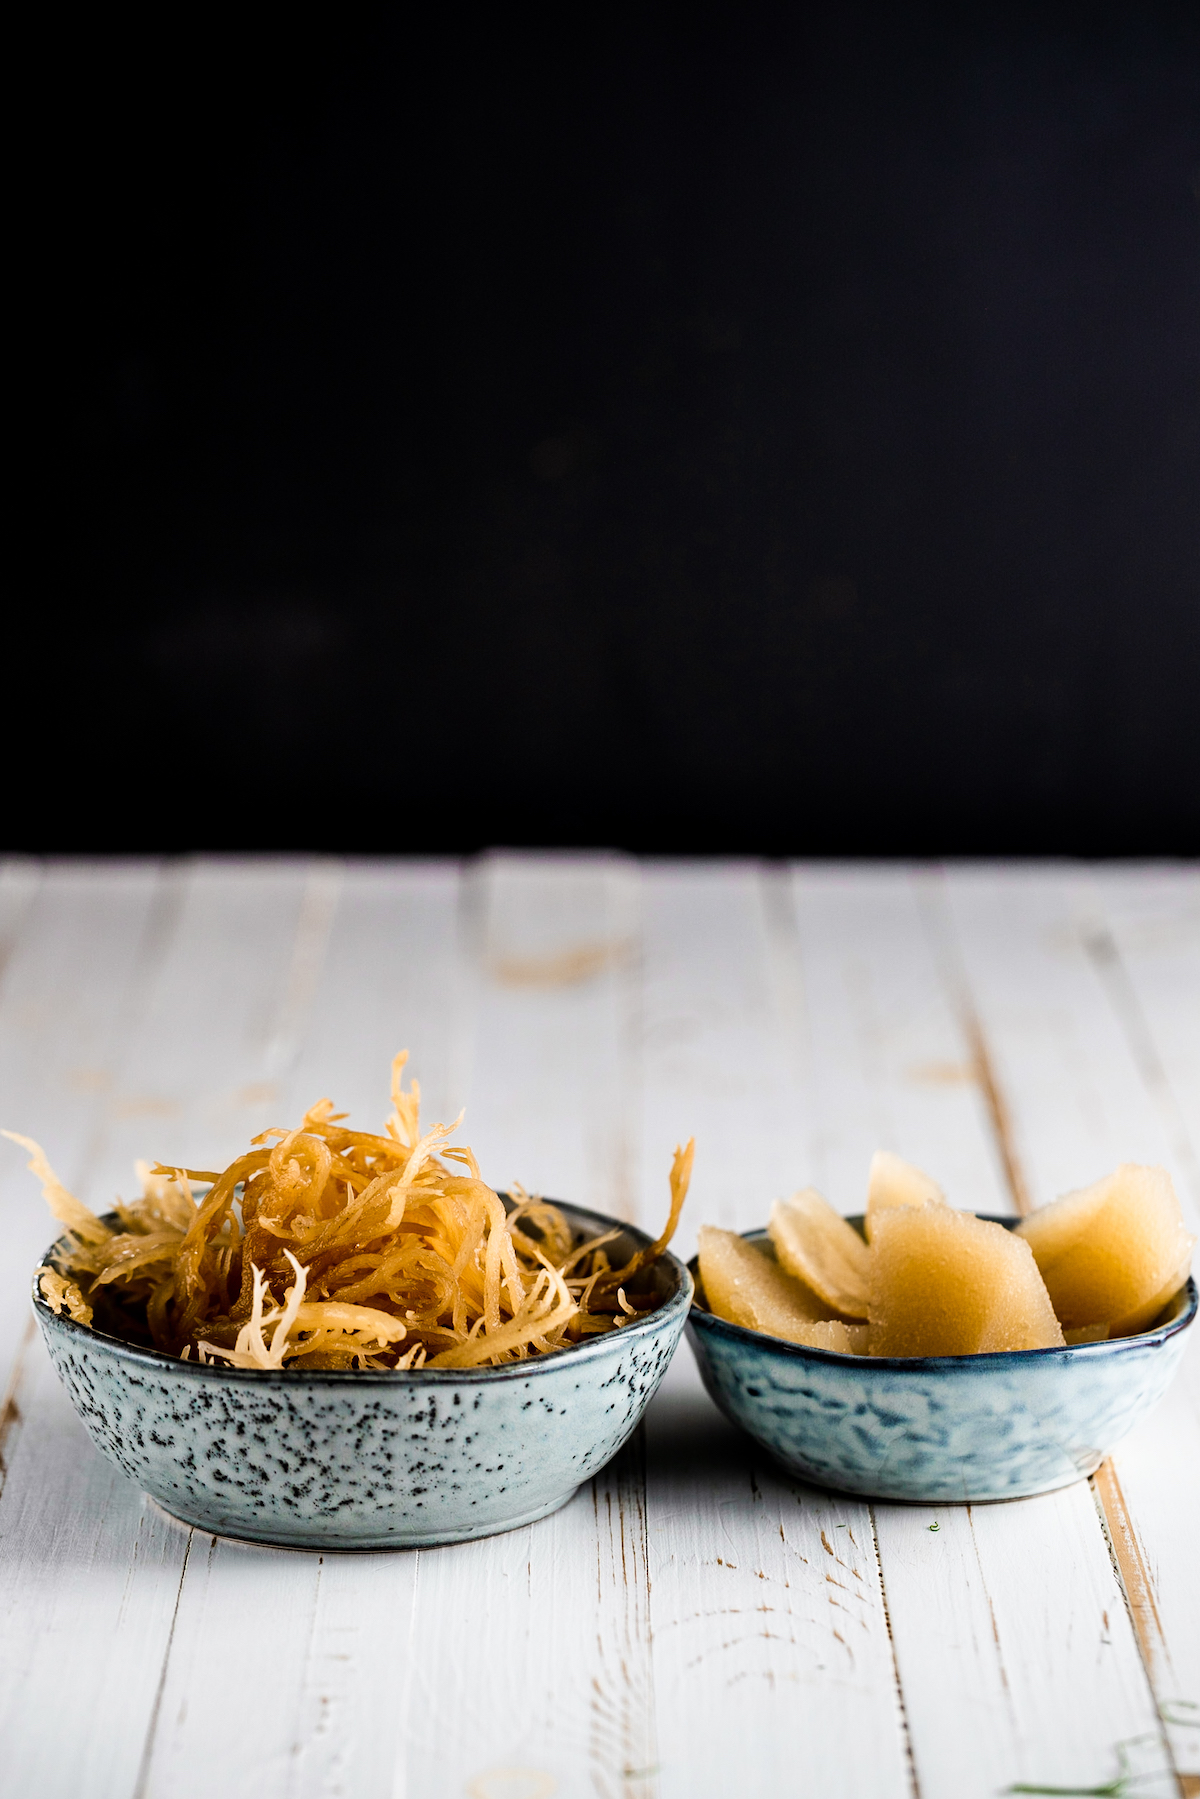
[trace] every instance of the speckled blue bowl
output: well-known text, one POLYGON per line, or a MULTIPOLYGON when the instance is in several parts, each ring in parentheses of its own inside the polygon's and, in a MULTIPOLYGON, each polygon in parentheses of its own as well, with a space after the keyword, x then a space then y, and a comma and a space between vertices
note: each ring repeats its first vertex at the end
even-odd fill
MULTIPOLYGON (((721 1410, 792 1471, 819 1485, 873 1497, 919 1502, 1002 1501, 1047 1492, 1087 1477, 1167 1388, 1197 1313, 1197 1286, 1192 1280, 1157 1327, 1136 1337, 1069 1347, 963 1357, 873 1358, 841 1355, 799 1346, 728 1323, 709 1312, 698 1293, 686 1327, 705 1385, 721 1410)), ((744 1233, 750 1241, 770 1246, 762 1230, 744 1233)))
MULTIPOLYGON (((293 1547, 327 1550, 409 1548, 471 1539, 519 1527, 556 1510, 619 1450, 634 1430, 678 1345, 694 1289, 689 1272, 668 1253, 652 1271, 662 1305, 631 1325, 545 1358, 485 1370, 252 1372, 185 1361, 118 1341, 54 1313, 35 1291, 34 1309, 52 1360, 88 1432, 104 1455, 182 1522, 209 1532, 293 1547)), ((610 1254, 628 1256, 651 1241, 642 1232, 599 1214, 563 1205, 565 1216, 579 1236, 623 1229, 610 1254)))

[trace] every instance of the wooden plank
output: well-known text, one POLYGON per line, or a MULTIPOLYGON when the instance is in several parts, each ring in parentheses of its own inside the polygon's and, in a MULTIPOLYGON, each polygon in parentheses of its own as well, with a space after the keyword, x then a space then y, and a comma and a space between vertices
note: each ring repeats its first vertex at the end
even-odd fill
POLYGON ((1034 1204, 1090 1182, 1123 1160, 1162 1161, 1165 1147, 1162 1126, 1084 944, 1082 936, 1094 917, 1095 901, 1085 877, 1074 870, 1036 872, 990 867, 952 872, 947 878, 951 915, 974 1005, 984 1026, 998 1084, 1009 1099, 1014 1149, 1034 1204))
MULTIPOLYGON (((0 1433, 3 1485, 0 1503, 0 1726, 6 1775, 20 1792, 46 1785, 47 1754, 75 1791, 88 1768, 100 1791, 113 1779, 126 1792, 136 1772, 139 1743, 126 1744, 112 1725, 120 1709, 115 1665, 96 1651, 123 1605, 136 1633, 155 1624, 155 1594, 146 1608, 125 1596, 132 1561, 153 1568, 164 1555, 161 1533, 119 1514, 129 1485, 94 1454, 35 1336, 27 1296, 30 1273, 54 1229, 17 1146, 5 1144, 0 1185, 4 1254, 0 1267, 0 1347, 12 1376, 0 1433)), ((153 867, 77 868, 51 868, 26 906, 11 946, 0 996, 0 1075, 8 1124, 43 1141, 64 1179, 92 1198, 96 1140, 106 1097, 168 930, 171 904, 153 867)), ((159 1669, 133 1670, 128 1684, 134 1700, 148 1679, 151 1701, 159 1669)))
MULTIPOLYGON (((947 880, 950 913, 966 975, 1013 1122, 1013 1143, 1033 1205, 1092 1180, 1125 1159, 1171 1166, 1185 1203, 1190 1203, 1187 1165, 1181 1165, 1157 1097, 1142 1078, 1136 1053, 1095 937, 1105 929, 1097 890, 1087 874, 1076 870, 988 871, 960 870, 947 880)), ((1184 1787, 1200 1780, 1200 1715, 1189 1710, 1200 1675, 1194 1623, 1200 1594, 1194 1570, 1194 1485, 1200 1460, 1195 1351, 1186 1358, 1171 1394, 1122 1446, 1093 1483, 1162 1723, 1152 1707, 1143 1723, 1111 1713, 1109 1736, 1162 1730, 1184 1787)))
MULTIPOLYGON (((1163 866, 1099 871, 1083 887, 1080 936, 1083 946, 1114 1013, 1170 1148, 1180 1196, 1192 1231, 1200 1225, 1200 870, 1163 866)), ((1153 1415, 1130 1437, 1097 1480, 1142 1645, 1165 1716, 1185 1792, 1200 1793, 1200 1640, 1194 1624, 1200 1607, 1200 1579, 1193 1551, 1195 1491, 1200 1474, 1200 1353, 1193 1344, 1172 1387, 1153 1415)))
MULTIPOLYGON (((644 1480, 637 1443, 582 1489, 565 1510, 535 1526, 475 1544, 422 1553, 412 1640, 428 1646, 414 1668, 407 1757, 408 1790, 417 1795, 456 1793, 652 1794, 654 1756, 645 1559, 644 1480), (458 1620, 453 1642, 447 1641, 447 1619, 458 1620)), ((477 957, 473 1066, 466 1133, 492 1178, 627 1216, 637 1208, 630 1185, 627 1089, 632 978, 636 964, 637 888, 629 867, 620 860, 496 857, 472 875, 467 923, 477 957)))
POLYGON ((337 889, 337 872, 293 862, 205 862, 181 871, 173 937, 107 1101, 103 1129, 95 1142, 97 1204, 114 1192, 133 1192, 133 1163, 139 1158, 218 1168, 243 1151, 253 1134, 280 1121, 280 1108, 298 1048, 293 1013, 311 1002, 309 970, 314 920, 320 920, 315 951, 319 962, 337 889))
MULTIPOLYGON (((218 1542, 185 1582, 147 1791, 182 1794, 214 1779, 235 1792, 241 1779, 277 1784, 283 1768, 296 1791, 324 1791, 331 1768, 356 1792, 391 1791, 393 1769, 407 1761, 409 1790, 436 1791, 528 1753, 553 1758, 567 1776, 583 1757, 604 1763, 623 1753, 637 1720, 623 1722, 620 1695, 613 1714, 591 1683, 596 1644, 614 1641, 608 1660, 621 1681, 614 1637, 628 1638, 625 1567, 618 1567, 620 1529, 632 1506, 619 1468, 572 1513, 539 1527, 538 1553, 530 1557, 530 1531, 457 1550, 360 1561, 246 1551, 218 1542), (247 1688, 236 1665, 222 1671, 213 1656, 261 1592, 263 1604, 289 1623, 273 1655, 270 1682, 247 1688), (401 1738, 406 1712, 396 1702, 413 1678, 410 1642, 434 1645, 419 1657, 407 1744, 401 1738), (594 1514, 601 1501, 617 1522, 606 1529, 607 1561, 599 1559, 594 1514), (421 1608, 402 1629, 395 1626, 411 1599, 417 1563, 429 1570, 420 1580, 421 1608), (444 1629, 446 1616, 468 1616, 476 1627, 453 1640, 444 1629), (552 1673, 559 1684, 544 1706, 528 1704, 552 1673), (331 1674, 339 1671, 343 1703, 330 1700, 331 1674), (243 1746, 250 1732, 256 1747, 248 1777, 243 1746), (229 1752, 211 1746, 218 1719, 229 1752), (565 1569, 579 1591, 564 1596, 565 1569), (333 1655, 350 1657, 356 1679, 333 1655)), ((339 1098, 381 1086, 378 1035, 399 1014, 411 1024, 419 1068, 432 1067, 432 1089, 451 1096, 461 1045, 454 1045, 446 996, 464 985, 455 967, 455 919, 433 876, 415 905, 394 876, 386 889, 349 875, 311 1039, 333 1058, 339 1098)), ((612 1092, 599 1056, 608 1048, 588 980, 558 984, 508 981, 480 1019, 476 1063, 509 1071, 527 1048, 536 1062, 527 1084, 541 1092, 558 1071, 570 1125, 577 1095, 612 1092), (593 1045, 582 1067, 571 1052, 577 1042, 593 1045)), ((493 941, 506 911, 535 908, 540 884, 518 866, 509 881, 499 864, 485 878, 498 897, 484 908, 493 941)), ((499 1104, 493 1108, 492 1149, 522 1158, 530 1148, 546 1154, 540 1135, 520 1134, 519 1115, 499 1104)), ((560 1139, 568 1159, 549 1176, 570 1188, 589 1140, 587 1132, 568 1129, 560 1139)), ((545 1103, 527 1114, 535 1127, 560 1109, 545 1103)))
POLYGON ((633 1088, 636 1071, 633 1004, 639 918, 637 870, 618 858, 555 858, 492 857, 476 867, 467 889, 467 920, 478 968, 473 1074, 468 1119, 469 1137, 487 1177, 500 1188, 518 1180, 527 1190, 632 1219, 638 1214, 633 1088))
POLYGON ((39 1342, 27 1359, 18 1394, 19 1414, 5 1446, 8 1475, 0 1501, 0 1740, 3 1746, 3 1789, 8 1793, 64 1792, 86 1799, 127 1799, 136 1789, 148 1722, 153 1714, 186 1551, 187 1535, 94 1450, 39 1342))
MULTIPOLYGON (((1014 1780, 1095 1781, 1111 1774, 1110 1718, 1128 1735, 1153 1725, 1136 1650, 1086 1487, 1017 1506, 924 1509, 877 1504, 874 1519, 917 1781, 924 1797, 994 1793, 1014 1780), (1046 1655, 1049 1596, 1071 1622, 1070 1635, 1046 1655)), ((959 1012, 963 995, 947 989, 936 937, 931 941, 918 883, 902 871, 830 869, 797 872, 795 893, 810 1059, 819 1088, 817 1148, 826 1158, 839 1201, 851 1176, 861 1195, 869 1154, 880 1142, 910 1156, 943 1183, 951 1200, 982 1211, 1011 1212, 986 1082, 959 1012)))
POLYGON ((993 1795, 1018 1782, 1094 1791, 1119 1774, 1118 1744, 1126 1745, 1140 1779, 1136 1790, 1173 1799, 1175 1789, 1115 1572, 1106 1554, 1087 1485, 1004 1505, 922 1508, 876 1504, 874 1512, 921 1795, 993 1795))
POLYGON ((1200 868, 1157 868, 1099 872, 1089 884, 1096 906, 1084 916, 1083 941, 1120 1024, 1143 1081, 1157 1109, 1183 1176, 1193 1229, 1200 1228, 1200 875, 1200 868))
MULTIPOLYGON (((48 1721, 53 1718, 55 1766, 73 1793, 128 1795, 145 1771, 148 1735, 156 1714, 192 1534, 168 1520, 95 1454, 37 1344, 15 1394, 19 1416, 10 1436, 11 1472, 0 1506, 6 1622, 0 1672, 6 1748, 20 1767, 44 1767, 48 1721), (58 1564, 78 1566, 78 1578, 65 1587, 58 1564)), ((312 883, 301 866, 209 867, 178 872, 163 903, 143 921, 140 963, 123 965, 107 951, 94 896, 51 939, 66 952, 78 938, 85 968, 101 956, 111 978, 126 987, 108 995, 108 1012, 133 1024, 124 1054, 89 1055, 85 1090, 103 1102, 92 1118, 86 1198, 101 1205, 126 1178, 132 1154, 147 1151, 147 1131, 171 1136, 162 1153, 233 1152, 260 1120, 263 1078, 295 994, 296 965, 313 909, 312 883)), ((46 1013, 76 1023, 78 999, 54 989, 46 1013)), ((74 1052, 89 1052, 85 1034, 74 1052)))
MULTIPOLYGON (((95 1147, 118 1065, 156 957, 172 901, 152 866, 90 867, 52 866, 32 893, 22 871, 3 890, 10 937, 0 996, 0 1085, 4 1108, 1 1125, 41 1140, 62 1178, 90 1201, 94 1196, 95 1147)), ((26 1165, 28 1157, 16 1145, 0 1141, 0 1228, 5 1251, 0 1259, 0 1394, 10 1390, 18 1344, 29 1337, 27 1289, 31 1271, 56 1230, 26 1165)))
MULTIPOLYGON (((1160 1743, 1114 1569, 1085 1489, 1013 1506, 921 1512, 857 1505, 789 1481, 719 1420, 683 1351, 637 1445, 554 1520, 488 1543, 407 1555, 323 1558, 190 1538, 95 1458, 44 1362, 29 1362, 0 1510, 0 1728, 23 1790, 44 1776, 49 1717, 57 1774, 75 1794, 432 1794, 516 1795, 773 1791, 988 1794, 1016 1779, 1092 1784, 1112 1776, 1114 1742, 1136 1735, 1140 1793, 1164 1792, 1160 1743), (262 1620, 251 1672, 229 1647, 245 1640, 247 1620, 262 1620)), ((47 992, 65 1025, 27 1081, 35 1100, 64 1054, 113 1033, 78 1093, 75 1170, 96 1202, 153 1133, 221 1143, 329 1092, 373 1119, 386 1103, 386 1061, 407 1039, 434 1118, 469 1100, 468 1131, 493 1174, 656 1222, 672 1142, 694 1128, 700 1142, 688 1234, 707 1218, 742 1228, 760 1221, 772 1196, 815 1176, 845 1210, 857 1209, 867 1158, 881 1137, 930 1168, 964 1204, 1005 1210, 1004 1155, 990 1121, 1007 1101, 1014 1155, 1034 1195, 1055 1163, 1054 1102, 1077 1121, 1128 1114, 1188 1178, 1186 992, 1169 1011, 1169 972, 1142 979, 1097 894, 1065 876, 1054 903, 1027 916, 1002 880, 1000 911, 954 944, 933 930, 903 876, 819 870, 796 885, 743 868, 649 868, 641 884, 626 864, 498 858, 472 876, 457 912, 455 870, 364 866, 297 873, 205 868, 165 884, 115 982, 117 1005, 77 1004, 69 976, 95 973, 34 895, 9 964, 21 1002, 47 992), (1096 945, 1107 929, 1145 1022, 1136 1052, 1096 945), (1018 975, 1029 988, 1023 1035, 992 1026, 1018 975), (954 1010, 965 1003, 981 1021, 994 1094, 954 1010), (1094 1046, 1118 1020, 1126 1064, 1094 1046), (1073 943, 1070 979, 1046 970, 1073 943), (1146 1083, 1146 1042, 1163 1074, 1146 1083)), ((1177 1550, 1200 1452, 1172 1413, 1176 1460, 1156 1437, 1140 1461, 1122 1452, 1106 1515, 1142 1634, 1159 1631, 1158 1693, 1189 1698, 1195 1600, 1177 1550)), ((12 993, 0 986, 0 1075, 21 1065, 2 1061, 12 993)))
POLYGON ((406 1790, 423 1799, 443 1793, 538 1791, 568 1799, 655 1792, 652 1691, 650 1687, 640 1466, 636 1451, 627 1452, 585 1487, 565 1510, 535 1526, 472 1544, 422 1553, 411 1640, 426 1647, 415 1658, 407 1729, 406 1790))
POLYGON ((41 883, 42 873, 41 865, 30 859, 11 858, 0 862, 0 982, 16 944, 23 923, 41 883))
MULTIPOLYGON (((410 1621, 417 1570, 416 1555, 321 1555, 249 1546, 197 1534, 180 1594, 173 1640, 145 1770, 145 1795, 232 1794, 391 1794, 403 1777, 406 1682, 410 1665, 410 1621), (247 1618, 268 1621, 254 1679, 230 1646, 246 1642, 247 1618)), ((277 1021, 261 1025, 256 1038, 276 1064, 271 1117, 290 1121, 324 1092, 376 1129, 387 1115, 391 1057, 407 1040, 434 1107, 455 1101, 463 1063, 458 960, 458 873, 454 867, 357 864, 339 871, 318 867, 308 880, 338 881, 337 909, 324 925, 320 968, 313 974, 316 902, 299 908, 290 969, 279 985, 296 1053, 288 1067, 274 1046, 288 1037, 277 1021), (296 990, 308 991, 309 1010, 302 1015, 296 990)))
POLYGON ((142 1786, 147 1796, 251 1795, 269 1799, 291 1793, 391 1794, 400 1768, 405 1669, 410 1659, 409 1621, 417 1569, 416 1555, 321 1556, 238 1543, 194 1532, 142 1786))
MULTIPOLYGON (((278 1554, 219 1543, 188 1571, 146 1790, 156 1794, 281 1785, 296 1793, 325 1792, 335 1781, 357 1793, 453 1791, 506 1767, 550 1764, 568 1792, 614 1773, 618 1789, 632 1748, 640 1754, 646 1714, 629 1672, 639 1633, 636 1526, 641 1481, 626 1459, 564 1514, 528 1531, 462 1548, 362 1559, 278 1554), (260 1605, 287 1622, 272 1650, 270 1679, 247 1686, 240 1668, 219 1658, 245 1611, 260 1605)), ((607 1153, 618 1049, 613 994, 625 953, 562 979, 563 929, 604 941, 624 919, 620 868, 538 869, 499 861, 482 869, 468 903, 465 936, 477 946, 483 974, 460 970, 451 877, 429 870, 412 880, 394 873, 350 872, 297 1082, 332 1086, 342 1104, 370 1099, 378 1112, 391 1052, 408 1037, 435 1116, 455 1112, 465 1068, 474 1060, 488 1167, 508 1161, 512 1173, 533 1162, 535 1183, 598 1203, 617 1203, 620 1162, 607 1153), (456 1007, 476 979, 483 990, 470 1058, 456 1007)))
MULTIPOLYGON (((647 1504, 660 1791, 665 1795, 858 1792, 881 1796, 907 1793, 909 1778, 884 1606, 868 1506, 791 1481, 714 1411, 686 1349, 677 1358, 647 1419, 647 1504)), ((793 1021, 786 1008, 797 992, 786 924, 779 947, 779 893, 751 867, 653 867, 645 874, 643 1190, 659 1192, 674 1140, 695 1131, 698 1152, 684 1250, 703 1221, 742 1229, 761 1222, 772 1197, 805 1181, 805 1093, 796 1085, 793 1021)))
POLYGON ((764 1201, 804 1185, 812 1096, 797 1078, 798 1039, 783 1005, 795 1002, 795 958, 775 943, 787 905, 753 865, 717 864, 646 864, 643 880, 642 1019, 643 1094, 641 1189, 660 1207, 672 1147, 695 1134, 697 1151, 692 1189, 675 1247, 684 1258, 694 1253, 699 1223, 741 1230, 763 1221, 764 1201))
POLYGON ((1008 1214, 1013 1209, 974 1060, 938 973, 909 875, 903 870, 823 868, 798 871, 792 894, 806 1009, 804 1021, 813 1124, 807 1151, 813 1180, 845 1214, 864 1211, 869 1163, 875 1149, 889 1148, 934 1175, 952 1203, 983 1213, 1008 1214))
POLYGON ((460 946, 460 872, 454 863, 358 863, 343 867, 337 913, 328 940, 319 981, 285 1094, 287 1115, 296 1118, 319 1097, 327 1094, 368 1129, 381 1129, 389 1109, 392 1058, 404 1047, 412 1054, 404 1078, 420 1080, 423 1121, 452 1119, 465 1102, 472 997, 465 984, 460 946))

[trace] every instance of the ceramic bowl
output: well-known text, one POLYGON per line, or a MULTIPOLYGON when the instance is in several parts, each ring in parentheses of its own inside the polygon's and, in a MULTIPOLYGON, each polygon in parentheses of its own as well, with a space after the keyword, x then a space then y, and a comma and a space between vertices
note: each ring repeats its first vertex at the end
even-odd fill
MULTIPOLYGON (((480 1537, 528 1524, 558 1509, 619 1450, 634 1430, 679 1343, 694 1288, 689 1272, 668 1252, 651 1272, 662 1301, 658 1309, 619 1330, 545 1358, 481 1370, 256 1372, 194 1363, 127 1344, 55 1314, 35 1292, 34 1310, 55 1367, 92 1439, 104 1455, 180 1521, 208 1532, 287 1546, 326 1550, 419 1547, 480 1537)), ((610 1254, 626 1257, 650 1242, 644 1233, 599 1214, 564 1205, 560 1208, 579 1237, 622 1229, 610 1254)))
MULTIPOLYGON (((1197 1286, 1191 1280, 1156 1328, 1135 1337, 1067 1347, 958 1357, 868 1358, 812 1350, 728 1323, 706 1310, 701 1293, 693 1303, 686 1329, 705 1384, 720 1409, 793 1472, 816 1484, 867 1496, 921 1502, 1006 1500, 1046 1492, 1087 1477, 1165 1390, 1185 1347, 1197 1310, 1197 1286)), ((745 1232, 747 1239, 770 1248, 766 1231, 745 1232)), ((994 1220, 1011 1228, 1016 1219, 994 1220)))

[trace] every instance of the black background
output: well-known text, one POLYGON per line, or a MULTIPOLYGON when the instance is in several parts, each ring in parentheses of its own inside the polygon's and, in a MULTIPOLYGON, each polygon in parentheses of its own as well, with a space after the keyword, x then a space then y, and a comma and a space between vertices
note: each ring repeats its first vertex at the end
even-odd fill
POLYGON ((18 166, 15 476, 4 737, 7 845, 30 849, 468 849, 491 842, 776 853, 1174 853, 1200 850, 1200 8, 982 5, 705 11, 671 27, 654 14, 441 11, 438 25, 196 19, 160 38, 108 20, 44 26, 19 79, 33 102, 18 166))

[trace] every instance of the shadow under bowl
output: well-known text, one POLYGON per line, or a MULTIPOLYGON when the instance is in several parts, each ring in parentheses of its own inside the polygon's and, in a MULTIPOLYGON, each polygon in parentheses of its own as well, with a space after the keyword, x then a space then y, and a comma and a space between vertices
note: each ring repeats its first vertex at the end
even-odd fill
MULTIPOLYGON (((693 1293, 692 1278, 669 1251, 644 1276, 661 1297, 658 1308, 617 1331, 545 1357, 478 1370, 358 1371, 249 1371, 192 1362, 132 1345, 59 1316, 34 1292, 34 1311, 56 1370, 93 1441, 104 1455, 179 1520, 208 1532, 290 1547, 325 1550, 410 1548, 468 1540, 523 1526, 557 1510, 622 1447, 635 1428, 678 1346, 693 1293)), ((628 1257, 652 1241, 644 1232, 601 1214, 561 1205, 578 1241, 618 1228, 610 1256, 628 1257)), ((62 1245, 56 1243, 43 1259, 52 1265, 62 1245)))
MULTIPOLYGON (((1183 1353, 1198 1307, 1196 1281, 1190 1280, 1154 1328, 1134 1337, 1056 1348, 965 1356, 894 1358, 842 1355, 801 1346, 726 1322, 706 1309, 699 1287, 686 1328, 705 1386, 720 1410, 791 1471, 816 1484, 869 1497, 917 1502, 1001 1501, 1047 1492, 1087 1477, 1165 1391, 1183 1353)), ((770 1246, 765 1229, 743 1233, 748 1241, 770 1246)), ((1011 1229, 1017 1219, 992 1219, 1011 1229)))

